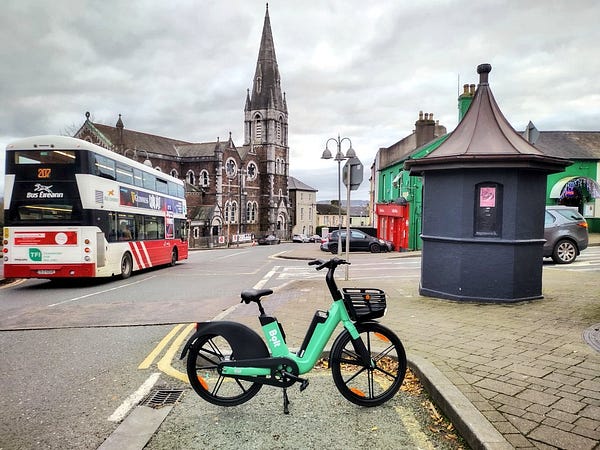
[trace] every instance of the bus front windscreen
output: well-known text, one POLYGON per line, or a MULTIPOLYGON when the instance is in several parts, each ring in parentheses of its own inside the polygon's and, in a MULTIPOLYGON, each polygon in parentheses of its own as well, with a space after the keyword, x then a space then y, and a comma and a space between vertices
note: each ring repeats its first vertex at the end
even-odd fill
POLYGON ((13 176, 11 201, 5 214, 6 225, 36 225, 66 223, 76 224, 82 220, 81 205, 75 177, 77 170, 78 152, 71 150, 41 150, 17 150, 7 153, 7 162, 6 173, 13 176))

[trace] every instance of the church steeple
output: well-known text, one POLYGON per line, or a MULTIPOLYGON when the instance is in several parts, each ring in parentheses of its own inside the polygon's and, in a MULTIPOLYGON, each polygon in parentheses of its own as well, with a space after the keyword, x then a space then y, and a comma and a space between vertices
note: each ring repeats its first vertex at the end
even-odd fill
POLYGON ((280 82, 280 78, 271 28, 269 13, 267 3, 262 35, 250 101, 248 109, 253 110, 258 110, 272 108, 285 112, 283 99, 280 82))
POLYGON ((245 118, 244 145, 248 147, 248 154, 256 159, 258 172, 262 178, 261 184, 264 190, 259 217, 259 227, 261 231, 283 236, 288 235, 291 222, 291 215, 288 186, 289 164, 288 129, 288 115, 286 99, 282 93, 280 75, 277 62, 267 3, 262 34, 252 89, 247 92, 244 113, 245 118))

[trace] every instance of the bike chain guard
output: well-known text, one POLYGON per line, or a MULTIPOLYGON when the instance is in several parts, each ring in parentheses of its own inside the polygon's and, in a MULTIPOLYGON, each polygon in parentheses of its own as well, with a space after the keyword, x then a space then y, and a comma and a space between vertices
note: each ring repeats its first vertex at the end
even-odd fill
POLYGON ((295 361, 288 358, 278 357, 264 358, 239 360, 235 360, 220 362, 217 367, 218 373, 223 376, 252 382, 284 388, 291 386, 296 382, 302 382, 301 391, 308 385, 308 381, 299 377, 299 369, 295 361), (247 367, 266 369, 270 370, 270 376, 252 376, 240 375, 233 373, 223 373, 223 367, 233 368, 240 367, 240 368, 247 367))

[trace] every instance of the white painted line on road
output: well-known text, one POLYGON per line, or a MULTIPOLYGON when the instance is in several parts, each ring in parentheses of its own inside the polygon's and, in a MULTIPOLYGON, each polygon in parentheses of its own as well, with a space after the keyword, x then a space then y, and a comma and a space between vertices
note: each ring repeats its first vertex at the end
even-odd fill
POLYGON ((141 283, 157 276, 153 275, 143 279, 130 283, 108 289, 88 294, 70 299, 65 300, 60 302, 48 305, 48 307, 53 307, 83 299, 97 295, 127 287, 141 283))
MULTIPOLYGON (((280 268, 280 266, 274 266, 272 270, 267 273, 262 279, 253 286, 254 289, 261 289, 277 272, 280 268)), ((211 321, 217 321, 221 320, 230 314, 240 306, 240 302, 231 306, 214 317, 211 321)))
POLYGON ((261 289, 269 280, 271 278, 275 275, 280 268, 280 266, 274 266, 272 270, 267 273, 254 287, 254 289, 261 289))
POLYGON ((160 376, 160 372, 157 372, 150 375, 146 381, 133 393, 118 407, 108 419, 110 422, 119 422, 124 419, 132 408, 136 405, 147 395, 158 380, 160 376))
POLYGON ((246 251, 243 251, 230 254, 216 258, 214 259, 224 259, 239 255, 243 254, 248 253, 247 249, 246 251))

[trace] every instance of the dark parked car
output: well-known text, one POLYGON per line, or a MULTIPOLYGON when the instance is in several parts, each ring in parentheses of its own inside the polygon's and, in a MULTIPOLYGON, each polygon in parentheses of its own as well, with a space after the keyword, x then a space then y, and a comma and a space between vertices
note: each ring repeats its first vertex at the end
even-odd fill
MULTIPOLYGON (((375 253, 393 251, 393 246, 392 242, 383 240, 369 235, 359 230, 351 229, 350 232, 350 240, 349 251, 368 251, 375 253)), ((325 241, 321 245, 321 250, 328 251, 334 254, 336 254, 338 250, 338 230, 335 230, 330 233, 325 241)), ((342 247, 342 251, 345 251, 346 239, 346 229, 341 230, 342 247)))
POLYGON ((260 237, 258 240, 258 244, 261 245, 271 245, 278 244, 280 243, 280 239, 273 235, 267 235, 260 237))
POLYGON ((578 212, 577 208, 562 206, 546 206, 544 237, 546 241, 543 247, 543 257, 550 257, 558 264, 568 264, 573 262, 583 249, 588 247, 588 224, 582 215, 578 212))

